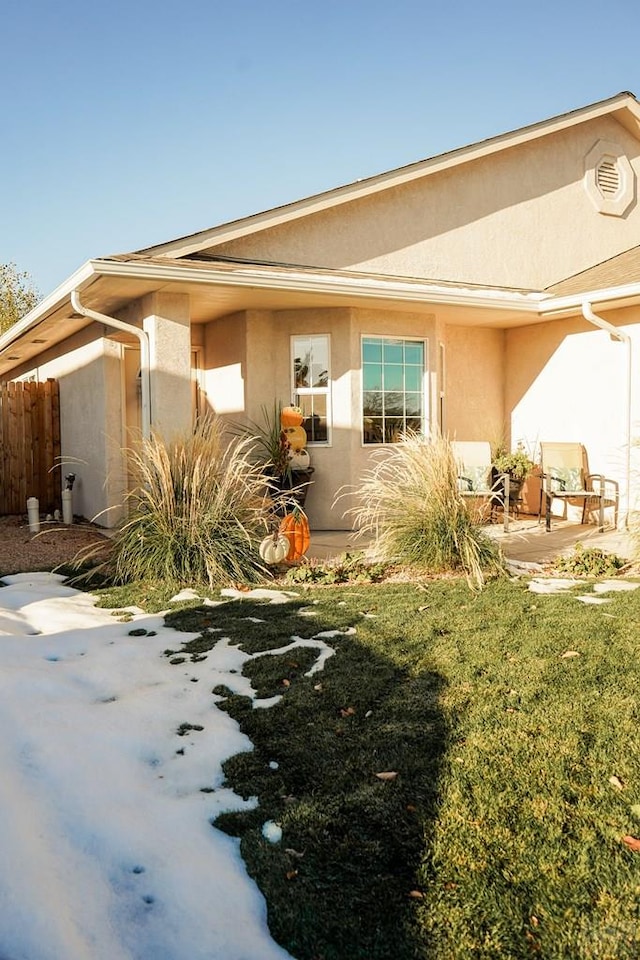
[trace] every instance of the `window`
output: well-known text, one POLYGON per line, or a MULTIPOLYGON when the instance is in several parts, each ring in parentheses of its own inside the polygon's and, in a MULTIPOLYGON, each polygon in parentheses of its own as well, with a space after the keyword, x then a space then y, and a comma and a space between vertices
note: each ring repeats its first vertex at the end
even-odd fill
POLYGON ((308 443, 328 443, 330 439, 330 352, 329 335, 292 336, 292 375, 294 402, 303 409, 304 416, 303 426, 307 433, 308 443))
POLYGON ((364 444, 396 442, 404 431, 425 432, 425 402, 424 379, 426 345, 423 341, 370 337, 364 337, 362 343, 363 412, 363 440, 364 444))

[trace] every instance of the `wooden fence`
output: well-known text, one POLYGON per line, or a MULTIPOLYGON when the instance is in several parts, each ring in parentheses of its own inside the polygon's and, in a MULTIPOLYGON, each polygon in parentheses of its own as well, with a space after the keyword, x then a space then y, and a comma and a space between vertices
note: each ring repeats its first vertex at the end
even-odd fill
POLYGON ((26 502, 29 497, 38 497, 41 512, 50 513, 61 506, 61 469, 52 469, 60 463, 60 415, 58 382, 50 379, 43 383, 27 382, 6 382, 0 384, 0 514, 26 514, 26 502))

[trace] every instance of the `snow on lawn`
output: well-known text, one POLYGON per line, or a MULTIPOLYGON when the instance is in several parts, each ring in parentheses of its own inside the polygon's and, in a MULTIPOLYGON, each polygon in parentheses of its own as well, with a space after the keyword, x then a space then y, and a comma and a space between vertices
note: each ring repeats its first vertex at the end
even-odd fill
MULTIPOLYGON (((136 613, 132 622, 119 622, 109 611, 96 608, 92 597, 64 585, 56 575, 27 574, 3 578, 0 596, 0 957, 10 960, 279 960, 290 956, 269 938, 264 899, 246 873, 237 842, 209 824, 221 812, 254 806, 223 786, 222 762, 231 755, 253 748, 234 720, 218 708, 211 689, 221 682, 243 694, 255 695, 241 669, 248 656, 222 638, 204 660, 172 667, 163 652, 196 636, 165 628, 162 617, 136 613), (178 736, 181 723, 204 727, 178 736), (129 636, 131 629, 146 629, 146 636, 129 636)), ((321 664, 331 651, 322 638, 302 642, 317 647, 321 664)))

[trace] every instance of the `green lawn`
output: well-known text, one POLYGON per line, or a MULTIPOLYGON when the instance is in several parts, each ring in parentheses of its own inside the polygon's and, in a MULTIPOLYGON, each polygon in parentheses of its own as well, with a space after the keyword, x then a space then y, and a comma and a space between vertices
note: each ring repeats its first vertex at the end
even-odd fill
MULTIPOLYGON (((355 633, 329 640, 337 651, 320 674, 304 676, 314 658, 304 650, 249 661, 251 679, 260 696, 284 695, 272 709, 252 709, 248 699, 230 695, 222 703, 255 744, 255 751, 232 758, 226 765, 227 782, 242 796, 259 796, 259 810, 221 817, 216 825, 241 838, 242 854, 267 900, 271 933, 299 960, 405 960, 409 958, 544 958, 562 960, 638 958, 640 954, 640 855, 621 840, 640 835, 640 591, 613 595, 604 606, 580 604, 573 595, 539 596, 528 591, 526 582, 494 581, 477 595, 456 579, 441 579, 425 585, 391 583, 297 589, 301 598, 283 607, 237 601, 222 607, 191 607, 170 613, 167 619, 174 627, 205 632, 182 653, 197 656, 221 636, 206 629, 218 627, 248 652, 279 647, 293 635, 309 637, 322 630, 355 626, 355 633), (282 824, 282 843, 270 845, 260 832, 266 818, 282 824), (297 611, 312 604, 317 615, 303 618, 297 611), (265 619, 248 627, 247 615, 265 619)), ((114 606, 131 600, 106 590, 103 601, 114 606)))

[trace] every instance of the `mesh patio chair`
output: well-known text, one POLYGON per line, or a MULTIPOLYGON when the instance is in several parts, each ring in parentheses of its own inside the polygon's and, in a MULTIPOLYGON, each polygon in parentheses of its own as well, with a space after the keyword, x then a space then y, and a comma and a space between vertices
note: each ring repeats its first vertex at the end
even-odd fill
MULTIPOLYGON (((492 519, 496 506, 508 504, 509 488, 509 479, 506 475, 495 478, 492 463, 491 444, 484 441, 452 441, 451 445, 458 468, 458 485, 460 493, 465 497, 489 502, 492 519)), ((503 510, 503 521, 505 532, 508 528, 508 508, 503 510)))
POLYGON ((573 502, 582 505, 582 523, 585 524, 588 513, 597 510, 599 532, 604 529, 604 515, 605 507, 614 507, 614 527, 617 527, 619 492, 618 483, 599 474, 589 473, 586 448, 581 443, 555 442, 542 442, 540 446, 541 451, 542 485, 539 520, 544 503, 546 531, 551 529, 551 512, 553 500, 558 499, 568 503, 573 502))

